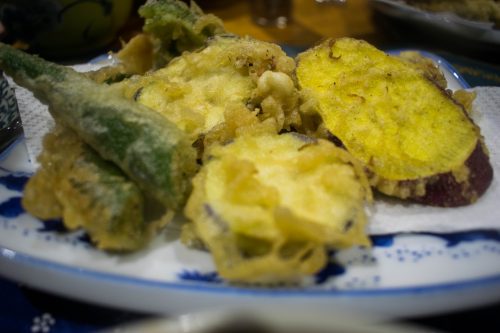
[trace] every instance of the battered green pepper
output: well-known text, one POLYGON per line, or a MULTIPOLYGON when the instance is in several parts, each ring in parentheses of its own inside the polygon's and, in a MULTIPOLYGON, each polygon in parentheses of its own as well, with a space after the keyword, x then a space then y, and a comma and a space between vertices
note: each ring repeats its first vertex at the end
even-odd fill
POLYGON ((47 104, 53 117, 72 129, 104 159, 114 162, 126 174, 146 193, 169 208, 177 210, 181 208, 190 190, 190 179, 196 171, 196 153, 185 133, 167 119, 151 109, 117 95, 108 85, 96 83, 70 68, 55 64, 0 43, 0 67, 19 84, 32 91, 38 99, 47 104))
POLYGON ((131 181, 112 163, 102 159, 72 131, 61 126, 57 127, 44 137, 43 150, 38 157, 41 166, 28 182, 24 190, 22 203, 24 208, 31 214, 44 220, 62 218, 65 226, 69 229, 84 228, 98 248, 107 250, 118 251, 127 251, 141 248, 153 235, 159 221, 152 222, 144 218, 144 202, 143 195, 135 183, 131 181))
POLYGON ((212 14, 205 14, 192 0, 190 8, 184 2, 177 0, 148 0, 146 4, 140 7, 139 12, 140 16, 146 20, 142 29, 152 37, 154 46, 154 51, 153 68, 160 68, 167 64, 171 59, 182 54, 185 51, 191 51, 203 46, 208 38, 225 32, 222 21, 212 14))

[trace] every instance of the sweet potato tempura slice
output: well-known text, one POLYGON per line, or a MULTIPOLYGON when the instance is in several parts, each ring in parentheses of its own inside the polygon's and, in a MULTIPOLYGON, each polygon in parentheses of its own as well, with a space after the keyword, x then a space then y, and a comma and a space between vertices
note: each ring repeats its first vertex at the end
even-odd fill
POLYGON ((464 108, 437 84, 424 75, 422 69, 408 61, 388 55, 363 41, 347 38, 335 40, 329 40, 314 48, 305 52, 298 57, 297 79, 302 90, 314 101, 328 131, 336 137, 346 149, 364 164, 371 176, 371 184, 385 194, 412 199, 426 204, 442 206, 455 206, 468 204, 475 201, 489 186, 493 173, 479 129, 469 117, 464 108))

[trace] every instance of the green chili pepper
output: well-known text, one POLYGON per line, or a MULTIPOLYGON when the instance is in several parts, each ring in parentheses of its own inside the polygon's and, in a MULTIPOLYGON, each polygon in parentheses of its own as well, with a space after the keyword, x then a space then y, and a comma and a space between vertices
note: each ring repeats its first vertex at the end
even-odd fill
POLYGON ((53 117, 72 129, 104 159, 114 162, 126 174, 146 193, 170 209, 181 209, 190 190, 190 179, 196 171, 196 153, 186 134, 175 125, 153 110, 124 98, 107 85, 96 83, 68 67, 55 64, 0 43, 0 67, 20 85, 32 91, 36 97, 49 106, 49 110, 53 117))

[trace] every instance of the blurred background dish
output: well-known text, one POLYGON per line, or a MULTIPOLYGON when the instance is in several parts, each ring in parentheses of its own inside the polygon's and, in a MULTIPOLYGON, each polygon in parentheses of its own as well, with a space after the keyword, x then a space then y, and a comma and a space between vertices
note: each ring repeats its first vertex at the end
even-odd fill
POLYGON ((27 0, 2 0, 0 4, 0 19, 4 32, 4 42, 16 43, 20 47, 49 58, 64 58, 72 56, 80 56, 84 54, 104 49, 116 38, 118 32, 126 23, 132 12, 133 0, 39 0, 35 1, 27 0))
POLYGON ((496 25, 492 22, 469 20, 449 11, 439 12, 433 12, 408 5, 405 1, 393 0, 370 0, 376 16, 375 19, 378 24, 384 25, 386 30, 400 39, 407 39, 413 42, 440 45, 458 53, 466 54, 474 52, 492 52, 491 57, 497 57, 500 52, 500 31, 496 25))
MULTIPOLYGON (((381 49, 411 49, 416 48, 439 54, 460 68, 473 66, 475 74, 480 67, 481 79, 492 78, 491 72, 497 73, 498 69, 492 68, 482 68, 482 64, 497 65, 500 58, 500 44, 491 42, 485 35, 482 40, 468 35, 444 22, 440 23, 443 27, 434 22, 434 18, 431 23, 406 17, 408 5, 404 11, 394 1, 385 2, 373 0, 348 0, 343 4, 336 2, 312 0, 290 0, 289 16, 286 24, 279 27, 275 25, 261 25, 257 24, 251 8, 255 5, 253 0, 230 1, 226 0, 201 0, 197 3, 206 11, 214 14, 222 19, 227 30, 239 35, 247 35, 265 41, 277 43, 284 48, 289 55, 293 56, 326 38, 352 37, 365 40, 381 49), (471 64, 471 60, 481 62, 471 64)), ((476 29, 492 32, 496 35, 498 31, 481 23, 476 29)), ((495 76, 493 80, 488 80, 488 84, 498 85, 500 79, 495 76)), ((472 28, 464 24, 464 29, 473 30, 476 23, 472 22, 472 28)), ((421 15, 425 14, 423 10, 411 9, 421 15)), ((466 75, 470 72, 462 72, 466 75)))

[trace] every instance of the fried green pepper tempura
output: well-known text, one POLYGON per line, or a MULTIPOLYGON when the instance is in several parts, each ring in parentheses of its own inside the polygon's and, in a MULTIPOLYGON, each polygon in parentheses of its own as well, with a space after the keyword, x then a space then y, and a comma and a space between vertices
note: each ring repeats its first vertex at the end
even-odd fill
POLYGON ((143 247, 154 235, 157 228, 163 221, 149 221, 144 218, 144 202, 143 195, 138 186, 124 175, 121 170, 112 163, 102 159, 72 131, 63 126, 58 126, 45 136, 43 144, 44 148, 38 159, 40 167, 25 186, 22 202, 23 206, 30 214, 44 220, 62 218, 65 226, 71 230, 83 227, 98 248, 113 251, 130 251, 143 247))
POLYGON ((175 57, 180 55, 185 51, 191 51, 203 46, 208 38, 225 32, 222 21, 212 14, 206 14, 192 1, 190 7, 181 1, 177 0, 148 0, 139 10, 139 14, 145 21, 143 28, 144 32, 148 33, 152 37, 154 46, 154 68, 161 68, 175 57))
POLYGON ((169 208, 178 210, 182 206, 190 189, 190 180, 196 169, 196 154, 185 134, 172 123, 151 109, 118 96, 108 86, 96 83, 67 67, 55 64, 0 43, 0 67, 19 84, 32 91, 38 99, 47 104, 53 117, 72 129, 88 144, 97 151, 102 158, 113 162, 138 184, 143 191, 169 208))

